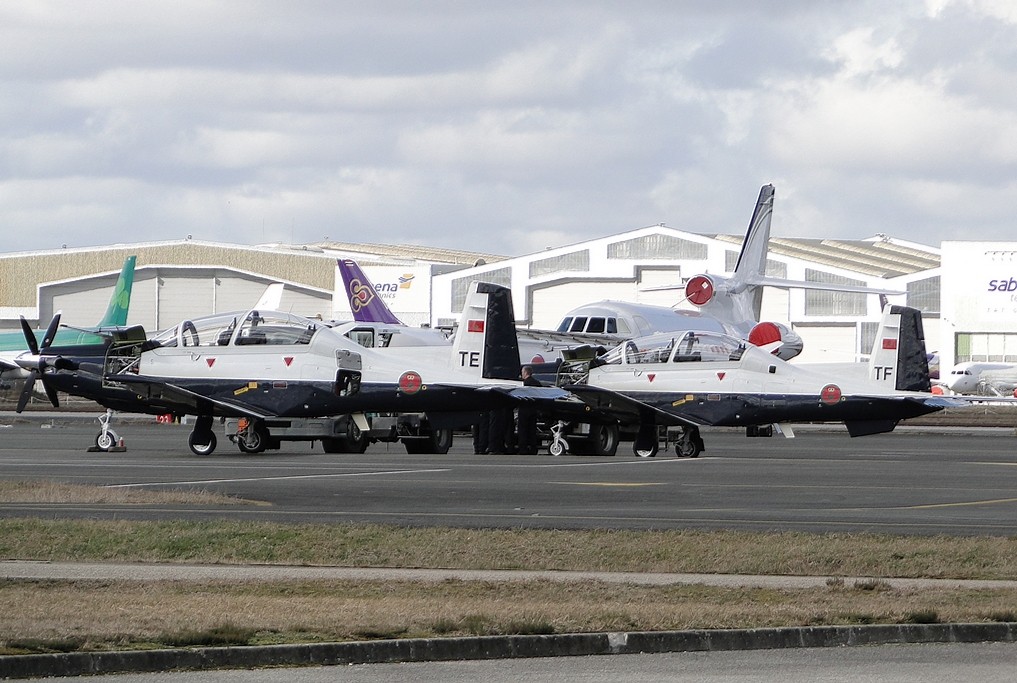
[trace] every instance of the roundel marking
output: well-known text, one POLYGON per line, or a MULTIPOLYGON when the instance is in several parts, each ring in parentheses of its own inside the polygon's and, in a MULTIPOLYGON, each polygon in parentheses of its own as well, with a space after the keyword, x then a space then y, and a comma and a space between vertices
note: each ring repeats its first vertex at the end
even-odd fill
POLYGON ((422 378, 418 373, 411 371, 403 373, 399 379, 399 391, 406 394, 416 394, 422 387, 422 378))
POLYGON ((714 296, 714 284, 710 278, 704 275, 698 275, 689 279, 686 285, 685 291, 687 299, 697 306, 702 306, 708 303, 714 296))
POLYGON ((840 402, 842 398, 842 391, 836 384, 827 384, 821 391, 820 397, 822 402, 827 405, 834 405, 840 402))

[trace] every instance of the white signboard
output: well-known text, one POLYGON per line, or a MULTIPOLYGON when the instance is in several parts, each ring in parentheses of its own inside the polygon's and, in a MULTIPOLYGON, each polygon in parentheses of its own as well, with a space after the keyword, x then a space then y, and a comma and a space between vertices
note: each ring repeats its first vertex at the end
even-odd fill
POLYGON ((1017 242, 943 242, 942 247, 942 271, 941 290, 943 294, 942 308, 943 318, 951 323, 956 330, 975 332, 1014 331, 1017 327, 1017 242))

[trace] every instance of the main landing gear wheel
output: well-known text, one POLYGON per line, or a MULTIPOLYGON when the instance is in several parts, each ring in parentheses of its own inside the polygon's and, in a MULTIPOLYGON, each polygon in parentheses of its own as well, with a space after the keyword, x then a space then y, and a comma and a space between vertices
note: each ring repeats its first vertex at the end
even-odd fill
POLYGON ((682 457, 697 458, 705 447, 697 427, 685 428, 681 434, 675 442, 675 449, 677 454, 682 457))
POLYGON ((655 441, 651 446, 642 448, 634 444, 633 449, 634 454, 638 457, 644 458, 655 457, 659 449, 659 445, 655 441))
POLYGON ((636 456, 644 458, 655 457, 659 449, 659 438, 657 424, 645 424, 640 426, 639 430, 633 443, 633 451, 636 456))
POLYGON ((196 431, 192 431, 188 437, 188 445, 190 449, 194 454, 203 456, 211 454, 215 449, 217 444, 217 440, 213 431, 209 431, 203 433, 196 431))

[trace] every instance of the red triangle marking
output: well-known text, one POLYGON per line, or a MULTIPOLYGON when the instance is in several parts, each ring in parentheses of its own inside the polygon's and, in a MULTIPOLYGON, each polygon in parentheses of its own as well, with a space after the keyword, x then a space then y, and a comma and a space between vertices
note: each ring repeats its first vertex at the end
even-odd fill
POLYGON ((293 357, 284 357, 284 359, 283 359, 285 363, 288 367, 290 366, 294 359, 293 357))
POLYGON ((724 372, 717 372, 717 375, 719 380, 723 380, 726 375, 726 373, 724 372))
POLYGON ((215 358, 206 358, 206 361, 209 368, 211 368, 214 364, 216 360, 215 358))
POLYGON ((655 373, 650 373, 647 375, 649 380, 652 383, 654 381, 655 377, 655 373))

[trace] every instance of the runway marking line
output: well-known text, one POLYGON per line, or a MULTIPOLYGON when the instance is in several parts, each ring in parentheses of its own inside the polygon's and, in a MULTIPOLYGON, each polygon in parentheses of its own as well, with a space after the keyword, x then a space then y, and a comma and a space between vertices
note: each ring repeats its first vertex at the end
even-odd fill
POLYGON ((974 506, 1015 503, 1017 503, 1017 498, 1007 498, 1005 499, 1000 499, 962 502, 933 504, 906 506, 897 509, 925 509, 974 506))
POLYGON ((635 482, 631 483, 621 482, 550 482, 548 483, 563 485, 585 486, 604 487, 635 487, 658 486, 666 485, 664 482, 635 482))
POLYGON ((181 481, 120 484, 114 484, 103 486, 107 488, 129 488, 159 486, 205 484, 233 483, 244 482, 312 479, 373 476, 428 473, 449 472, 451 469, 425 469, 423 470, 400 470, 356 473, 322 474, 248 478, 220 479, 181 481))

